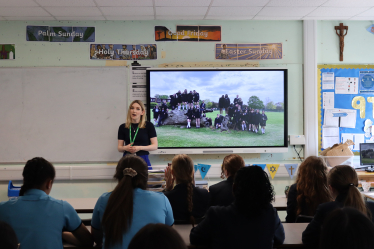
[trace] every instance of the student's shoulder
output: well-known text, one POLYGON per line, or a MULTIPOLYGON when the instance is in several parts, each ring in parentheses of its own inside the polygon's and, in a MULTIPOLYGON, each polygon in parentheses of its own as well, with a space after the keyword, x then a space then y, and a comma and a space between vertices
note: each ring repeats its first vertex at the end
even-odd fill
POLYGON ((211 192, 212 191, 214 192, 220 189, 226 185, 227 185, 227 181, 222 181, 220 182, 219 182, 209 187, 209 191, 211 192))
POLYGON ((154 124, 152 122, 146 121, 145 124, 146 128, 149 129, 150 129, 154 128, 154 124))
POLYGON ((124 123, 119 126, 119 130, 125 129, 125 125, 127 124, 124 123))

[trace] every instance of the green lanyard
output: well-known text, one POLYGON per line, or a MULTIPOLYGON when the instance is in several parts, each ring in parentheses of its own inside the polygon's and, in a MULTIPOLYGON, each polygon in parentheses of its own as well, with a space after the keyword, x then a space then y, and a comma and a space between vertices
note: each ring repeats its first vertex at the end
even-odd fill
POLYGON ((131 123, 130 125, 129 134, 130 140, 130 144, 134 142, 138 132, 139 128, 139 126, 138 126, 135 134, 133 140, 131 137, 131 123))

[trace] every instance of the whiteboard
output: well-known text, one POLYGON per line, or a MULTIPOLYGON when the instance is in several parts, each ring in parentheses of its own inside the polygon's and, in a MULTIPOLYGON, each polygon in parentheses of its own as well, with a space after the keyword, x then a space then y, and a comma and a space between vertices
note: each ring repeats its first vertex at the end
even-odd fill
POLYGON ((118 161, 122 154, 117 151, 117 135, 119 125, 125 122, 127 109, 127 68, 123 67, 52 67, 50 68, 0 68, 0 162, 24 162, 36 156, 41 156, 52 162, 99 162, 118 161))

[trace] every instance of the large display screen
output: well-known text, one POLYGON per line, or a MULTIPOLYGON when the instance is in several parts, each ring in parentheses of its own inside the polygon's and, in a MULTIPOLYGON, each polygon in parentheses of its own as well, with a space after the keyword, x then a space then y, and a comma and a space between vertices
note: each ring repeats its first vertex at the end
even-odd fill
POLYGON ((374 164, 374 144, 372 143, 361 143, 360 146, 360 166, 369 165, 373 166, 374 164))
POLYGON ((147 114, 148 120, 155 123, 159 149, 153 153, 165 154, 186 153, 235 153, 286 152, 288 147, 287 120, 287 69, 269 68, 255 68, 245 69, 241 68, 189 69, 148 69, 147 74, 147 94, 148 107, 147 114))

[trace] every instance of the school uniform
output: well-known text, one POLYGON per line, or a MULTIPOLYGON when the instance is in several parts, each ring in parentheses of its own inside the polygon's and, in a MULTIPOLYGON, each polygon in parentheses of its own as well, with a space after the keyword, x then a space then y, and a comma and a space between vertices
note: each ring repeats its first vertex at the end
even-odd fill
POLYGON ((278 216, 277 212, 270 203, 261 213, 252 218, 249 218, 239 213, 235 203, 234 203, 226 207, 222 206, 216 206, 210 207, 204 220, 199 223, 196 227, 191 230, 190 237, 190 242, 192 245, 203 246, 210 246, 210 248, 221 249, 233 248, 238 249, 256 248, 267 249, 272 249, 274 245, 279 245, 283 243, 285 238, 285 234, 283 226, 278 216))
POLYGON ((177 97, 177 103, 182 103, 182 100, 181 93, 176 93, 177 97))
POLYGON ((226 98, 223 97, 219 98, 219 103, 218 104, 219 108, 225 108, 225 99, 226 98))
MULTIPOLYGON (((133 192, 133 211, 132 222, 127 232, 122 235, 122 245, 118 244, 106 249, 120 249, 127 248, 131 240, 138 231, 147 224, 154 223, 161 223, 170 226, 174 223, 173 213, 168 199, 161 193, 154 192, 140 189, 141 188, 135 188, 133 192)), ((99 198, 95 206, 92 217, 91 226, 97 230, 102 231, 101 223, 111 192, 102 194, 99 198)), ((103 239, 103 249, 104 249, 105 239, 105 233, 103 239)))
POLYGON ((182 102, 188 102, 188 93, 183 93, 182 92, 181 97, 182 102))
POLYGON ((266 114, 261 114, 260 125, 262 126, 266 126, 267 117, 266 114))
POLYGON ((165 111, 168 107, 166 103, 162 102, 161 107, 161 109, 165 109, 165 111))
POLYGON ((152 109, 154 119, 158 120, 159 114, 160 113, 160 109, 159 109, 155 107, 154 106, 153 111, 152 109))
POLYGON ((248 124, 252 124, 253 121, 251 120, 253 119, 252 116, 253 116, 251 112, 247 112, 247 116, 246 119, 248 123, 248 124))
POLYGON ((238 104, 242 110, 243 101, 238 101, 238 104))
POLYGON ((256 112, 255 114, 254 112, 255 116, 254 114, 254 119, 255 123, 254 123, 257 127, 259 125, 261 118, 261 114, 256 112))
POLYGON ((170 95, 170 105, 172 109, 173 111, 177 105, 177 101, 175 96, 174 95, 170 95))
POLYGON ((188 94, 188 98, 187 102, 190 104, 193 103, 193 97, 194 97, 192 92, 191 92, 189 93, 188 94))
POLYGON ((234 199, 234 197, 232 187, 234 179, 234 178, 235 177, 231 176, 227 178, 227 180, 222 181, 209 187, 210 201, 210 206, 227 206, 233 203, 234 199))
POLYGON ((193 95, 193 100, 194 102, 198 102, 199 100, 199 93, 195 92, 193 95))
POLYGON ((235 106, 238 102, 239 100, 239 98, 234 98, 234 101, 233 102, 235 106))
POLYGON ((217 125, 221 125, 222 123, 222 121, 220 117, 216 117, 218 118, 215 118, 214 125, 217 129, 217 125))
POLYGON ((205 111, 206 107, 206 104, 205 103, 201 103, 200 107, 201 111, 205 111))
POLYGON ((186 111, 188 112, 184 115, 187 115, 187 119, 190 119, 192 122, 193 116, 193 109, 190 108, 186 111))
POLYGON ((14 230, 21 245, 21 249, 32 249, 36 248, 40 249, 55 248, 63 248, 62 239, 62 231, 65 230, 72 232, 79 228, 81 226, 82 222, 78 215, 72 206, 65 201, 55 199, 47 194, 43 191, 38 189, 30 189, 25 192, 24 196, 0 203, 0 220, 9 224, 14 230))
MULTIPOLYGON (((312 221, 308 225, 306 229, 302 234, 302 240, 305 245, 309 247, 318 247, 319 243, 321 229, 323 225, 324 221, 332 211, 339 208, 343 208, 346 197, 346 194, 341 194, 337 196, 336 201, 324 203, 319 205, 316 211, 316 213, 312 221)), ((372 222, 374 222, 374 202, 365 202, 366 206, 371 213, 372 217, 371 218, 372 222)))
MULTIPOLYGON (((187 184, 178 184, 172 189, 174 190, 164 192, 165 196, 169 199, 173 212, 174 218, 176 220, 185 221, 189 221, 190 215, 188 211, 187 194, 187 184)), ((204 216, 206 212, 209 207, 209 194, 207 190, 199 188, 192 186, 193 190, 193 194, 192 198, 193 208, 191 213, 194 218, 200 218, 204 216)))
POLYGON ((225 97, 224 102, 224 108, 228 108, 230 105, 230 98, 229 97, 225 97))
POLYGON ((168 116, 168 112, 164 110, 163 109, 160 113, 160 117, 159 126, 163 125, 163 120, 165 120, 168 116))
POLYGON ((199 109, 195 108, 197 109, 194 109, 193 114, 194 117, 196 118, 200 118, 201 117, 201 113, 199 109))

